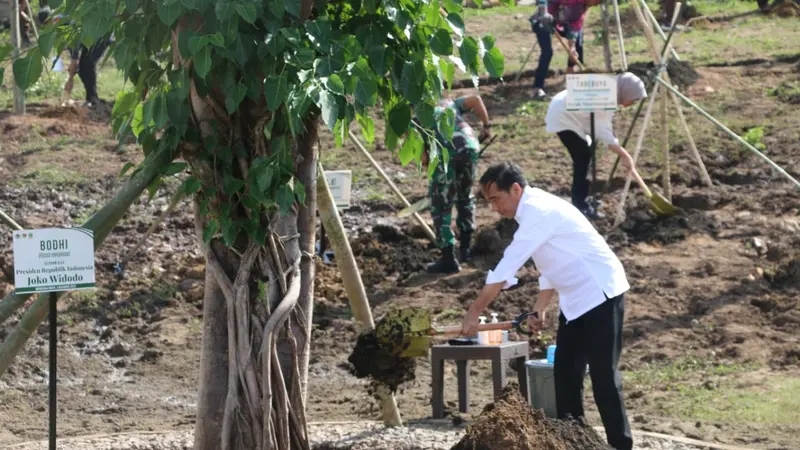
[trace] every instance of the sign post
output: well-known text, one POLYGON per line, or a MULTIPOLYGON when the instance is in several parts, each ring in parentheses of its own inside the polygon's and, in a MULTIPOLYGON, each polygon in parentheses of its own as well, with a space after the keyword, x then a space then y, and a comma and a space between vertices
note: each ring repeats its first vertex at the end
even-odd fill
POLYGON ((616 111, 618 106, 617 101, 617 85, 615 76, 606 74, 568 74, 566 81, 567 87, 566 110, 574 112, 590 112, 590 128, 592 172, 592 188, 596 182, 596 150, 595 127, 595 113, 605 111, 616 111))
MULTIPOLYGON (((351 207, 351 201, 352 171, 348 170, 343 170, 327 171, 323 172, 336 208, 340 208, 345 209, 351 207)), ((320 227, 319 255, 326 263, 325 243, 326 235, 325 226, 321 222, 320 227)))
POLYGON ((49 450, 56 450, 57 398, 56 393, 57 377, 57 292, 95 288, 94 240, 93 231, 82 228, 49 228, 33 230, 18 230, 13 232, 13 250, 16 293, 48 293, 50 299, 49 314, 49 450))

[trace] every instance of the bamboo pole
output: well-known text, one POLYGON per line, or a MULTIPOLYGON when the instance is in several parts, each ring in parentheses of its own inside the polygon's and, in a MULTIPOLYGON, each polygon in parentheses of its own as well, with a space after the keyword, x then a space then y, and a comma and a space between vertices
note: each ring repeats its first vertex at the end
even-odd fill
MULTIPOLYGON (((659 84, 655 83, 652 89, 643 121, 637 141, 634 153, 632 156, 635 166, 638 162, 638 159, 643 143, 646 132, 658 92, 659 88, 659 84)), ((615 220, 612 229, 617 227, 622 221, 624 217, 624 209, 632 178, 630 171, 626 176, 626 180, 619 203, 615 220)))
POLYGON ((669 136, 668 107, 668 95, 665 93, 661 95, 660 102, 660 109, 661 129, 662 135, 661 140, 664 166, 663 168, 662 179, 664 194, 667 200, 672 202, 670 155, 669 136))
MULTIPOLYGON (((124 185, 112 200, 90 218, 83 226, 94 231, 94 243, 95 249, 99 248, 115 226, 119 222, 133 202, 137 199, 158 175, 164 166, 174 159, 174 155, 168 149, 160 149, 149 156, 143 165, 142 169, 124 185)), ((33 332, 47 316, 49 308, 49 296, 43 296, 38 297, 22 317, 18 325, 0 346, 0 377, 4 374, 33 332)), ((31 297, 31 294, 20 294, 12 293, 4 298, 0 304, 0 323, 2 323, 31 297)), ((60 292, 56 294, 60 297, 65 293, 60 292)))
POLYGON ((13 229, 16 230, 22 230, 23 228, 4 212, 0 209, 0 220, 5 223, 13 229))
MULTIPOLYGON (((648 27, 651 31, 654 27, 663 41, 668 40, 662 29, 660 25, 647 4, 645 0, 641 0, 643 8, 647 14, 650 21, 652 25, 648 27)), ((670 52, 675 59, 679 61, 681 60, 677 52, 673 48, 670 52)), ((675 11, 680 10, 676 4, 675 11)), ((675 21, 672 22, 672 27, 674 27, 675 21)))
MULTIPOLYGON (((367 157, 371 164, 388 184, 392 190, 402 202, 405 207, 410 207, 411 205, 399 189, 392 181, 360 141, 351 134, 350 135, 350 139, 363 154, 367 157)), ((418 213, 413 213, 412 215, 417 222, 421 225, 432 242, 436 241, 435 233, 433 231, 418 213)))
POLYGON ((782 168, 742 138, 701 108, 696 104, 667 82, 660 77, 656 77, 656 81, 665 87, 675 95, 693 108, 727 134, 740 143, 767 163, 773 168, 789 180, 800 189, 800 182, 793 177, 782 168))
MULTIPOLYGON (((318 172, 317 185, 317 206, 320 217, 336 256, 336 264, 342 279, 348 297, 351 310, 360 331, 373 330, 375 326, 364 285, 344 228, 322 168, 320 163, 318 172)), ((386 426, 402 426, 402 420, 397 406, 395 397, 387 387, 383 386, 377 390, 376 394, 382 406, 383 422, 386 426)))
POLYGON ((627 71, 628 67, 624 44, 623 34, 620 17, 618 0, 612 0, 617 30, 619 49, 621 58, 622 68, 623 71, 627 71))
POLYGON ((699 167, 703 183, 707 186, 712 186, 713 184, 709 174, 699 152, 688 124, 682 110, 682 106, 678 98, 673 92, 669 92, 671 98, 677 111, 680 123, 687 138, 693 156, 699 167))
POLYGON ((537 47, 538 45, 538 41, 535 41, 531 49, 528 53, 521 66, 515 77, 514 82, 518 82, 521 77, 523 72, 533 53, 537 47))
POLYGON ((606 70, 609 74, 613 72, 611 51, 610 44, 610 35, 609 31, 610 27, 610 16, 608 8, 609 0, 604 0, 601 5, 601 9, 603 22, 603 47, 606 70))
MULTIPOLYGON (((20 14, 19 4, 18 0, 11 0, 12 7, 11 28, 11 38, 13 50, 12 55, 12 61, 16 61, 20 55, 21 38, 20 29, 20 24, 19 20, 20 14)), ((17 82, 15 77, 13 85, 13 92, 14 110, 15 114, 23 115, 26 112, 25 107, 24 93, 17 82)))

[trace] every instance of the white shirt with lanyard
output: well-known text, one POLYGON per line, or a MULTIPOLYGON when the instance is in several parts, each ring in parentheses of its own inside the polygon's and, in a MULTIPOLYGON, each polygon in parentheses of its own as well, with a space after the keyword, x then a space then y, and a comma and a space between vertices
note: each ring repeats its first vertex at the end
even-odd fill
POLYGON ((489 271, 486 284, 506 282, 504 289, 517 284, 516 273, 528 259, 532 258, 540 274, 539 283, 541 290, 554 289, 558 292, 560 308, 567 321, 574 320, 601 304, 608 298, 612 298, 624 293, 630 288, 622 264, 599 233, 582 213, 567 201, 537 188, 525 187, 515 218, 519 225, 512 242, 506 249, 503 257, 494 270, 489 271))

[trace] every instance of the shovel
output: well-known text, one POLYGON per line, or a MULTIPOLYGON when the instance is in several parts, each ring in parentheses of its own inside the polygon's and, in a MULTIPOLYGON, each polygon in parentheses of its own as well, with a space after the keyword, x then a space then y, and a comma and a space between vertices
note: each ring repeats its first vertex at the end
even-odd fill
MULTIPOLYGON (((430 312, 422 308, 406 308, 388 313, 376 326, 376 334, 379 346, 391 354, 406 358, 427 356, 430 343, 432 337, 446 335, 457 335, 461 333, 462 326, 433 327, 430 312)), ((536 313, 522 313, 512 321, 484 324, 478 326, 478 331, 509 330, 513 329, 518 332, 529 336, 533 334, 527 327, 527 317, 536 313)))
MULTIPOLYGON (((399 211, 397 215, 398 218, 402 218, 407 217, 415 213, 418 213, 424 211, 430 207, 430 200, 428 196, 422 199, 399 211)), ((496 139, 497 135, 493 135, 487 142, 483 147, 478 154, 478 159, 482 154, 489 146, 496 139)), ((474 199, 474 194, 471 194, 470 197, 474 199)))
POLYGON ((651 209, 659 216, 670 216, 676 214, 676 208, 660 193, 651 191, 641 177, 636 172, 634 176, 637 183, 644 192, 645 196, 649 199, 651 209))

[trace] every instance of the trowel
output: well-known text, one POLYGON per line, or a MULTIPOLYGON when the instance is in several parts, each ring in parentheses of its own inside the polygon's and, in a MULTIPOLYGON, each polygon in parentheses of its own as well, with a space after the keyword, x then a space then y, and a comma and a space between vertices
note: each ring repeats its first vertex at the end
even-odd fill
MULTIPOLYGON (((380 346, 390 354, 409 358, 427 356, 431 338, 436 336, 460 334, 462 329, 460 325, 455 326, 433 327, 430 312, 423 308, 406 308, 389 312, 376 326, 376 335, 380 346)), ((533 334, 527 327, 527 317, 537 313, 522 313, 511 321, 483 324, 478 325, 478 331, 508 330, 512 329, 522 334, 529 336, 533 334)))

